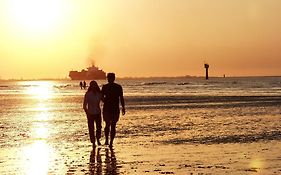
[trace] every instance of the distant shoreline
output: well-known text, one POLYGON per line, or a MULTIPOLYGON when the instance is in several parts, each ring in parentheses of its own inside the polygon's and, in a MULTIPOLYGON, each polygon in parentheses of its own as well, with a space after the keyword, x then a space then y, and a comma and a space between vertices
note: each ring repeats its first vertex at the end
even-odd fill
MULTIPOLYGON (((155 76, 147 77, 121 77, 117 79, 153 79, 170 78, 198 78, 202 79, 201 78, 205 79, 205 76, 191 76, 188 75, 184 76, 157 76, 153 77, 155 76)), ((225 76, 227 77, 219 76, 213 76, 209 77, 210 79, 215 78, 250 78, 267 77, 281 77, 281 75, 274 75, 270 76, 225 76)))
MULTIPOLYGON (((197 78, 201 79, 206 77, 204 76, 195 76, 188 75, 184 76, 156 76, 146 77, 118 77, 116 78, 121 80, 132 79, 161 79, 170 78, 168 79, 175 78, 197 78)), ((39 78, 37 79, 0 79, 0 81, 82 81, 80 80, 72 80, 69 78, 39 78)), ((269 76, 271 75, 266 76, 260 75, 256 75, 258 76, 225 76, 227 77, 219 76, 213 76, 209 77, 210 79, 215 78, 260 78, 265 77, 263 78, 270 77, 281 77, 281 75, 275 75, 269 76)))

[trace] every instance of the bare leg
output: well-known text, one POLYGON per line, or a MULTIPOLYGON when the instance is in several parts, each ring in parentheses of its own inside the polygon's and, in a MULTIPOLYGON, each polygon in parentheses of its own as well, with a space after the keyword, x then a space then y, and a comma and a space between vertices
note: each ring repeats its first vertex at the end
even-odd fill
POLYGON ((87 116, 88 120, 88 127, 90 138, 91 143, 94 144, 95 144, 95 136, 94 129, 95 131, 94 122, 93 116, 87 116))
POLYGON ((106 121, 106 125, 104 130, 105 134, 105 145, 108 145, 108 140, 110 128, 110 121, 106 121))
POLYGON ((110 139, 110 146, 112 147, 113 146, 113 142, 116 134, 116 122, 112 122, 111 125, 110 139))
POLYGON ((96 134, 97 144, 100 145, 101 145, 100 141, 101 135, 102 126, 101 121, 101 115, 97 115, 96 118, 95 123, 96 121, 96 134))

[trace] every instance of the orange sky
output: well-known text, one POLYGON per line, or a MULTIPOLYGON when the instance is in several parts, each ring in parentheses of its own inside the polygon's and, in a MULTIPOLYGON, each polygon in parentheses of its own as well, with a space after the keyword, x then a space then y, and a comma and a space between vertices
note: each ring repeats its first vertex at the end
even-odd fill
POLYGON ((67 78, 69 70, 79 70, 86 67, 90 64, 89 57, 94 58, 96 63, 107 72, 115 72, 119 77, 132 76, 169 76, 192 75, 204 75, 203 61, 210 63, 210 76, 221 76, 225 74, 229 76, 264 75, 281 75, 281 0, 231 0, 227 1, 215 0, 123 0, 119 1, 113 0, 102 1, 96 0, 0 0, 0 59, 1 63, 0 78, 67 78))

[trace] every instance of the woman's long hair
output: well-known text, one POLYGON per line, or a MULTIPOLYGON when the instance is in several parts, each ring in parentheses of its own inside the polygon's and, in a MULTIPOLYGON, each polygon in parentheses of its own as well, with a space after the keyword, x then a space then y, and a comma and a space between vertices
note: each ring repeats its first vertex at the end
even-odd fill
POLYGON ((101 91, 96 81, 94 81, 94 80, 90 82, 90 85, 88 89, 88 92, 92 91, 98 93, 102 92, 101 91))

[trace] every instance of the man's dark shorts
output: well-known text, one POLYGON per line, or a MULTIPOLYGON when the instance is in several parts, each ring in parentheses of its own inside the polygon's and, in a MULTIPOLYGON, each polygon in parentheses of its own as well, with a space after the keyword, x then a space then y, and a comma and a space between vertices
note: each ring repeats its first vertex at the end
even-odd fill
POLYGON ((120 111, 113 111, 115 112, 107 111, 103 111, 103 118, 106 123, 111 122, 117 123, 119 119, 120 113, 120 111))

